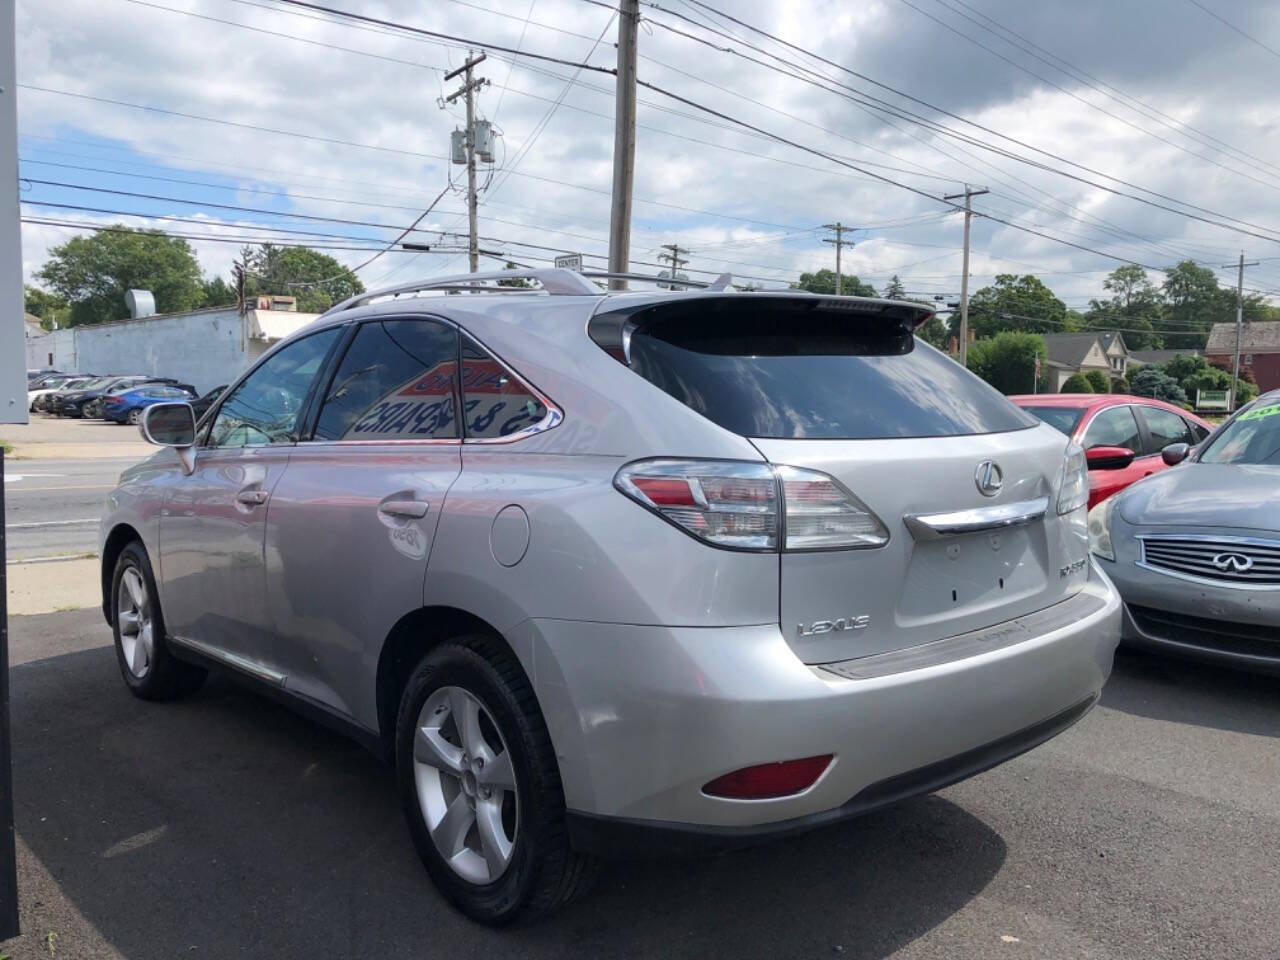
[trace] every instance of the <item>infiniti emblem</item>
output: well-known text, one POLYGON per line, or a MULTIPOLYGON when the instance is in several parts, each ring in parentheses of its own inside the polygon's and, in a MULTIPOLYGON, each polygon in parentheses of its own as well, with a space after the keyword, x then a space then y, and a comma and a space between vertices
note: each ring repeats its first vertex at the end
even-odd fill
POLYGON ((1254 561, 1250 557, 1237 553, 1222 553, 1213 557, 1211 562, 1218 569, 1225 572, 1229 570, 1239 573, 1245 573, 1253 567, 1254 561))
POLYGON ((987 460, 980 463, 975 472, 975 482, 980 493, 989 497, 995 496, 1001 490, 1003 483, 1003 475, 1000 466, 993 461, 987 460))

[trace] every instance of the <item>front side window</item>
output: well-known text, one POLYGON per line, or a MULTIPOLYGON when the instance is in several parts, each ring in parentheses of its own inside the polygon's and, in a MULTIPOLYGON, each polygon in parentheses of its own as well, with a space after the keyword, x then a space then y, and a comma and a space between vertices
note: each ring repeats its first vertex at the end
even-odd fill
POLYGON ((1105 408, 1096 415, 1086 430, 1083 446, 1087 449, 1098 447, 1119 447, 1137 451, 1141 450, 1139 429, 1131 408, 1127 406, 1105 408))
POLYGON ((1084 408, 1078 407, 1025 405, 1025 410, 1069 437, 1073 435, 1085 412, 1084 408))
POLYGON ((314 435, 316 441, 456 439, 459 435, 455 407, 457 364, 457 335, 452 327, 427 319, 395 319, 362 323, 326 391, 314 435))
POLYGON ((298 420, 313 381, 340 332, 339 328, 330 328, 294 342, 274 353, 242 382, 220 407, 209 434, 207 445, 211 447, 239 447, 290 444, 295 443, 298 420))
POLYGON ((547 408, 528 386, 508 372, 505 367, 471 338, 464 335, 462 349, 463 373, 463 394, 467 437, 474 439, 498 439, 509 436, 541 422, 547 416, 547 408))
POLYGON ((1226 463, 1280 466, 1280 400, 1258 401, 1236 417, 1226 428, 1221 431, 1199 458, 1202 463, 1226 463))
POLYGON ((1195 439, 1182 417, 1169 411, 1153 407, 1144 407, 1142 411, 1150 434, 1151 444, 1146 453, 1153 454, 1158 453, 1170 444, 1179 443, 1195 444, 1195 439))

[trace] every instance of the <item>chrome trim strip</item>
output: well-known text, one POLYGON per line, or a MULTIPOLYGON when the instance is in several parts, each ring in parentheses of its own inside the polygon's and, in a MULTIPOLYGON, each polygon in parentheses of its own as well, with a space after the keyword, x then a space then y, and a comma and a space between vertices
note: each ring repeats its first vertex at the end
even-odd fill
POLYGON ((1160 534, 1138 534, 1136 538, 1140 540, 1165 541, 1190 541, 1206 543, 1234 543, 1254 545, 1272 549, 1280 550, 1280 539, 1272 539, 1233 535, 1183 534, 1168 533, 1160 534))
POLYGON ((903 521, 916 540, 932 540, 946 536, 1000 529, 1029 524, 1043 519, 1048 510, 1049 498, 1045 496, 1028 500, 977 508, 931 514, 905 515, 903 521))
POLYGON ((204 642, 185 637, 169 634, 167 640, 210 658, 266 682, 283 688, 287 679, 286 675, 263 665, 254 662, 240 655, 231 653, 204 642))

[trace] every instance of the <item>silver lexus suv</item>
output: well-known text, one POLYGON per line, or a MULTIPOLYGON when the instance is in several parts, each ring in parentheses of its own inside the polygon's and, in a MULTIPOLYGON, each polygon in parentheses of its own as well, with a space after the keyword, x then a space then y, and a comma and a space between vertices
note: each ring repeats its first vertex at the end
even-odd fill
POLYGON ((102 595, 125 683, 137 697, 160 700, 195 691, 209 668, 225 668, 357 738, 394 763, 410 836, 444 896, 473 918, 495 924, 552 910, 586 889, 599 856, 694 853, 788 835, 950 784, 1008 759, 1065 730, 1090 709, 1108 676, 1119 634, 1119 598, 1088 556, 1084 453, 912 334, 931 312, 917 304, 789 292, 667 291, 606 293, 582 273, 542 270, 461 277, 363 295, 341 304, 263 356, 196 424, 187 403, 149 407, 142 430, 166 449, 124 473, 101 523, 102 595))

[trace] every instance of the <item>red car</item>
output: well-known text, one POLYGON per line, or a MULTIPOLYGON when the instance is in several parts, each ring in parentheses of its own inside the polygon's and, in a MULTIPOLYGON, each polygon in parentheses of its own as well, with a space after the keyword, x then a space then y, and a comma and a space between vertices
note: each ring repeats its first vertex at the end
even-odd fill
POLYGON ((1010 396, 1012 401, 1065 434, 1085 449, 1090 479, 1089 507, 1122 490, 1135 481, 1167 468, 1160 455, 1163 448, 1174 443, 1198 444, 1213 430, 1212 425, 1182 408, 1151 398, 1123 395, 1060 394, 1010 396))

